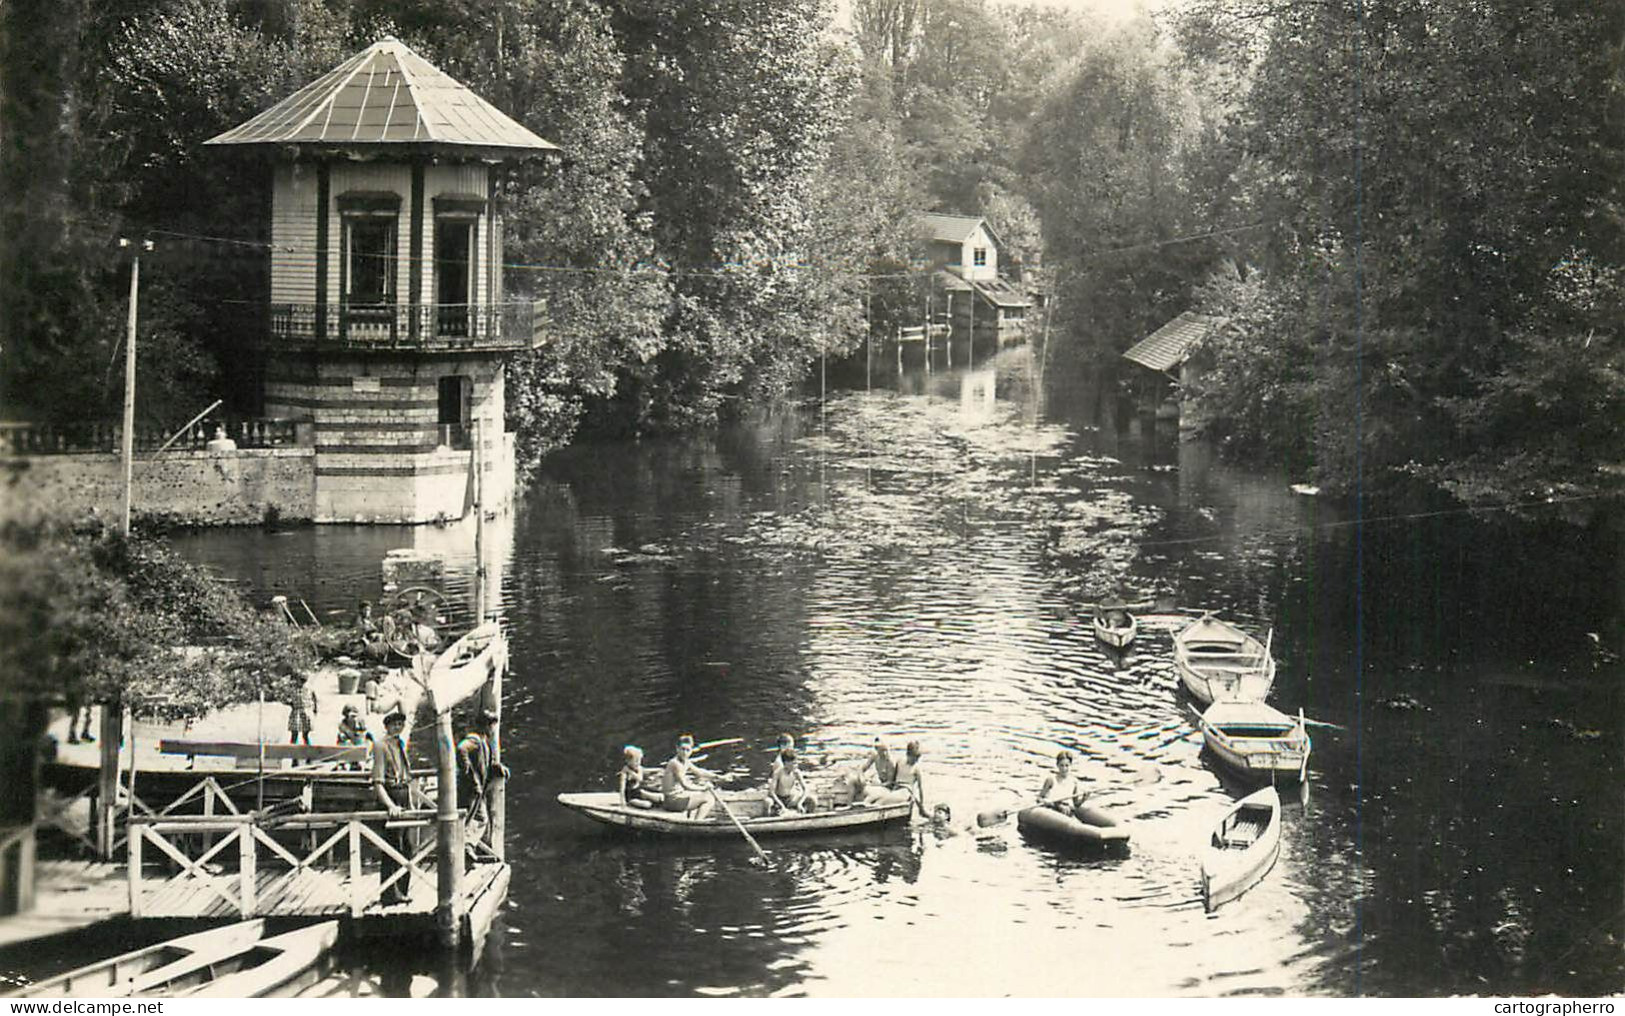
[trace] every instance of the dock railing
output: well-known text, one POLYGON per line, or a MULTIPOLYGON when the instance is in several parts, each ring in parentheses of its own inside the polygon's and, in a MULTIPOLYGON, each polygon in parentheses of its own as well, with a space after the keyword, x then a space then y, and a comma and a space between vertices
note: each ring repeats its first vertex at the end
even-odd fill
POLYGON ((267 820, 255 815, 211 815, 136 816, 130 820, 128 856, 129 902, 132 917, 197 916, 199 908, 219 901, 243 917, 327 913, 339 902, 353 916, 360 916, 400 879, 409 876, 434 885, 436 838, 422 835, 407 857, 379 830, 431 830, 437 817, 434 809, 416 809, 393 816, 384 811, 286 815, 267 820), (393 861, 397 868, 388 879, 367 877, 366 854, 393 861), (151 878, 146 872, 153 860, 172 863, 178 872, 151 878), (286 833, 303 834, 303 844, 291 847, 286 833), (235 873, 223 866, 235 858, 235 873), (154 901, 169 902, 170 907, 154 907, 154 901))

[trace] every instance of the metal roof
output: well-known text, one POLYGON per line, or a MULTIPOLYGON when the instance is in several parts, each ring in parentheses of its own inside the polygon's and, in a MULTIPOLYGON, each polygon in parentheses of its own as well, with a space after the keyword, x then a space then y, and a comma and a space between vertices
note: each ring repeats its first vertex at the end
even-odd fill
POLYGON ((984 221, 981 217, 932 212, 920 214, 920 232, 927 240, 956 243, 961 243, 968 239, 984 221))
POLYGON ((1185 361, 1196 344, 1228 322, 1227 318, 1202 315, 1187 311, 1181 314, 1123 353, 1123 357, 1154 370, 1165 371, 1185 361))
POLYGON ((385 38, 360 52, 250 120, 205 142, 210 145, 290 144, 349 148, 383 145, 411 145, 443 151, 484 151, 493 155, 513 157, 541 151, 557 150, 557 146, 534 134, 393 38, 385 38))
POLYGON ((1002 307, 1028 307, 1033 304, 1023 289, 1017 285, 1003 280, 995 281, 979 281, 975 283, 976 290, 996 305, 1002 307))

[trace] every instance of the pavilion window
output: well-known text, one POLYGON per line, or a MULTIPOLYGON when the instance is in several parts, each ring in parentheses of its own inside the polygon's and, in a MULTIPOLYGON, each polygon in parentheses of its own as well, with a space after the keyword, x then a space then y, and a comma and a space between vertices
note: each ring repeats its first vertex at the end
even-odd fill
POLYGON ((985 267, 987 263, 987 249, 984 247, 978 247, 973 249, 973 264, 977 267, 985 267))
POLYGON ((396 316, 400 196, 388 193, 350 192, 337 198, 342 224, 341 239, 342 299, 345 332, 387 330, 393 336, 400 326, 396 316))
POLYGON ((393 304, 395 291, 396 233, 395 220, 375 217, 347 217, 346 222, 346 245, 348 250, 346 303, 350 305, 393 304))
POLYGON ((435 301, 438 305, 437 318, 438 335, 449 337, 467 337, 470 333, 470 306, 473 302, 475 231, 475 219, 462 217, 436 217, 434 230, 435 301))

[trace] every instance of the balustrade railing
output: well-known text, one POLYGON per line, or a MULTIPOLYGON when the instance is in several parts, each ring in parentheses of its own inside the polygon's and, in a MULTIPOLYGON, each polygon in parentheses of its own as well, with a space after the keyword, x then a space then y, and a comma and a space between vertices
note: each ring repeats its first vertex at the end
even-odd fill
POLYGON ((270 305, 267 335, 272 342, 330 343, 365 348, 460 348, 512 350, 536 348, 546 340, 546 304, 544 300, 480 304, 334 304, 274 303, 270 305))
MULTIPOLYGON (((189 426, 177 436, 174 431, 155 427, 137 427, 134 448, 137 453, 151 454, 168 443, 168 450, 203 450, 214 437, 215 427, 222 427, 239 449, 256 449, 290 447, 298 444, 297 421, 290 419, 227 416, 209 418, 189 426)), ((121 425, 110 422, 89 421, 64 424, 0 423, 0 454, 13 456, 117 452, 121 446, 121 425)))

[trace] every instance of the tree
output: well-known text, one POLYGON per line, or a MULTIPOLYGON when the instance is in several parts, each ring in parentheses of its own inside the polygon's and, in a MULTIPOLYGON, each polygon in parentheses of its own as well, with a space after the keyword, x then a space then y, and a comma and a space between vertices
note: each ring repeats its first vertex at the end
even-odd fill
POLYGON ((182 560, 155 538, 123 536, 93 518, 64 523, 12 517, 0 522, 0 677, 9 696, 50 701, 125 701, 147 714, 176 718, 196 717, 220 706, 266 697, 285 698, 315 662, 314 649, 286 625, 249 607, 234 591, 182 560))
POLYGON ((832 314, 826 283, 817 266, 804 267, 815 213, 810 201, 816 171, 842 122, 837 53, 824 37, 831 10, 820 0, 768 3, 757 0, 706 0, 694 3, 619 4, 615 25, 626 61, 622 90, 645 129, 640 174, 657 257, 673 271, 673 298, 664 319, 665 346, 649 362, 631 367, 624 395, 644 427, 678 427, 712 420, 731 397, 781 391, 824 346, 824 326, 832 314))
MULTIPOLYGON (((1318 350, 1320 394, 1344 423, 1318 432, 1315 474, 1328 488, 1385 487, 1416 477, 1470 501, 1507 500, 1548 489, 1617 489, 1604 446, 1624 436, 1612 423, 1623 338, 1614 296, 1625 245, 1618 193, 1625 163, 1625 108, 1619 57, 1625 14, 1615 6, 1537 2, 1511 6, 1393 0, 1362 4, 1206 4, 1197 6, 1180 28, 1190 53, 1229 64, 1227 97, 1237 112, 1230 139, 1249 155, 1235 166, 1259 169, 1236 190, 1271 224, 1270 244, 1259 261, 1281 307, 1297 305, 1296 316, 1346 319, 1318 350), (1305 250, 1337 249, 1336 271, 1312 287, 1292 262, 1305 250), (1601 299, 1569 300, 1576 285, 1601 299)), ((1234 407, 1240 388, 1208 395, 1234 407)), ((1226 377, 1248 387, 1240 366, 1226 377)), ((1295 439, 1279 434, 1259 451, 1295 439)), ((1260 360, 1288 350, 1260 348, 1260 360)))

